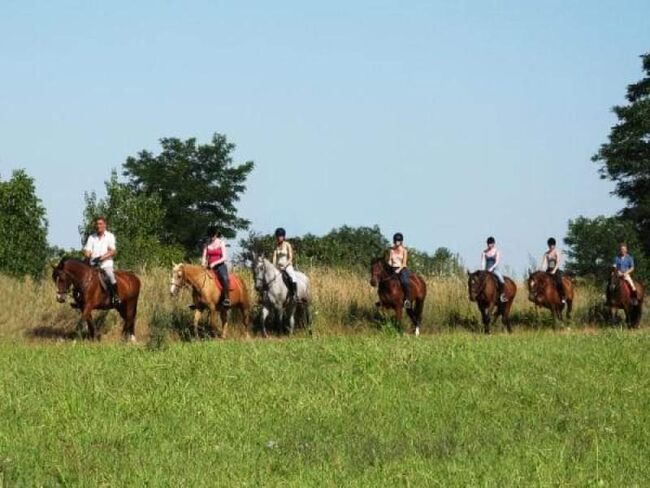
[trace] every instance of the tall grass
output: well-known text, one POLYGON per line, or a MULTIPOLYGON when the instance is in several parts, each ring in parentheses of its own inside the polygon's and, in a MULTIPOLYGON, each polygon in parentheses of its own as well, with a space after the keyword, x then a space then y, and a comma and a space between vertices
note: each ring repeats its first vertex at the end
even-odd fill
MULTIPOLYGON (((58 304, 55 299, 55 288, 50 280, 37 281, 27 278, 21 280, 0 276, 0 339, 73 339, 81 336, 82 327, 79 323, 79 313, 67 305, 58 304)), ((343 334, 372 332, 385 326, 385 319, 378 315, 375 305, 377 300, 376 291, 369 286, 369 277, 346 270, 314 267, 306 270, 312 282, 314 328, 315 334, 343 334)), ((142 286, 136 330, 137 337, 147 339, 155 328, 154 335, 166 330, 172 337, 185 338, 184 325, 188 325, 191 318, 188 308, 192 298, 187 288, 174 298, 169 295, 170 270, 157 268, 140 271, 142 286)), ((423 332, 433 334, 455 329, 480 331, 479 315, 475 305, 468 301, 466 281, 460 278, 443 278, 427 277, 428 293, 424 314, 423 332)), ((593 286, 578 285, 572 327, 591 327, 604 325, 604 291, 593 286)), ((520 283, 513 310, 514 327, 535 328, 551 327, 549 311, 536 309, 528 300, 524 284, 520 283)), ((121 322, 115 312, 97 314, 103 321, 102 333, 105 340, 116 340, 120 336, 121 322)), ((253 295, 252 279, 248 270, 239 270, 243 275, 253 295)), ((242 332, 236 324, 231 330, 234 337, 241 336, 242 332)))

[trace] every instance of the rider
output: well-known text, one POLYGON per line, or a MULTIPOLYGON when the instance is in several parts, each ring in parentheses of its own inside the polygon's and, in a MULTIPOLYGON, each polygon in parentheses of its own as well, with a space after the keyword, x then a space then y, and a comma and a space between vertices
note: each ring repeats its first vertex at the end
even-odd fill
POLYGON ((637 290, 633 279, 631 276, 635 269, 635 265, 633 257, 628 252, 627 244, 625 242, 621 242, 619 246, 619 252, 615 259, 614 264, 617 270, 619 277, 623 278, 630 286, 632 291, 632 297, 633 305, 638 304, 637 290))
POLYGON ((562 303, 566 303, 566 295, 563 282, 563 272, 560 268, 562 260, 562 253, 556 248, 557 243, 555 238, 552 237, 547 240, 548 250, 544 253, 542 261, 541 269, 545 271, 554 279, 557 289, 561 299, 562 303))
POLYGON ((393 246, 387 251, 387 262, 397 276, 401 284, 404 295, 404 306, 407 310, 411 308, 410 277, 410 273, 407 267, 408 261, 408 250, 403 244, 404 239, 403 234, 398 232, 393 235, 393 246))
POLYGON ((117 290, 117 282, 113 268, 114 264, 113 259, 116 253, 116 240, 114 234, 108 231, 105 217, 101 216, 95 219, 95 232, 88 237, 84 250, 85 257, 90 260, 91 266, 100 267, 103 271, 108 279, 108 288, 111 302, 115 307, 119 306, 121 302, 117 290))
POLYGON ((293 265, 293 259, 294 255, 292 246, 286 239, 286 232, 284 228, 278 228, 275 230, 276 246, 273 253, 272 260, 273 264, 282 272, 286 274, 289 278, 289 300, 297 300, 297 289, 298 287, 296 274, 293 265))
POLYGON ((504 292, 505 280, 499 268, 501 257, 500 253, 496 247, 496 241, 494 237, 489 237, 487 240, 487 248, 481 253, 481 269, 482 269, 491 273, 497 278, 497 287, 501 302, 507 302, 508 299, 504 292))
POLYGON ((228 270, 226 265, 227 253, 226 243, 221 234, 216 227, 212 226, 208 230, 207 235, 209 240, 203 251, 202 260, 202 265, 214 271, 221 284, 222 290, 221 299, 223 306, 230 307, 229 292, 229 283, 228 270))

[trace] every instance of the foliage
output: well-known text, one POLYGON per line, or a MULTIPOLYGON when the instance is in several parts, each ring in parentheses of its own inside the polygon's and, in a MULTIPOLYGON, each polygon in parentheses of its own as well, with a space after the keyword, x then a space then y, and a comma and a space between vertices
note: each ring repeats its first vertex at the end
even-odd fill
POLYGON ((118 251, 117 258, 123 267, 131 268, 142 265, 168 265, 173 261, 180 261, 183 256, 183 250, 178 246, 174 246, 161 244, 161 237, 164 215, 164 210, 161 206, 160 199, 156 195, 148 196, 137 192, 129 185, 119 182, 116 172, 112 171, 110 180, 106 182, 106 191, 107 195, 105 199, 98 199, 94 192, 85 196, 84 222, 79 230, 82 237, 82 246, 93 231, 95 217, 105 215, 110 231, 116 234, 117 247, 118 251))
POLYGON ((635 260, 637 277, 647 279, 649 267, 638 238, 638 234, 633 223, 618 217, 610 217, 600 216, 592 219, 580 217, 570 221, 566 239, 568 260, 567 265, 567 271, 578 276, 592 278, 603 282, 608 278, 611 266, 617 253, 618 245, 621 241, 626 241, 635 260))
MULTIPOLYGON (((295 263, 299 266, 328 266, 366 272, 371 260, 383 254, 391 244, 383 235, 379 226, 370 227, 358 227, 344 226, 334 229, 321 237, 309 234, 289 238, 296 255, 295 263)), ((463 273, 458 256, 445 248, 440 248, 432 255, 409 247, 409 267, 416 271, 430 275, 449 276, 463 273)), ((251 233, 247 238, 240 241, 243 259, 250 259, 251 253, 264 254, 269 258, 275 246, 275 239, 273 235, 262 235, 251 233)))
POLYGON ((217 225, 225 237, 233 238, 238 230, 246 230, 250 222, 238 216, 235 205, 246 188, 245 181, 255 165, 251 160, 239 165, 233 165, 234 144, 227 141, 226 136, 215 133, 210 144, 197 144, 195 137, 183 141, 176 138, 164 138, 160 140, 162 151, 156 156, 144 149, 135 157, 130 157, 125 161, 123 174, 128 180, 128 187, 136 197, 155 198, 162 213, 161 218, 160 236, 164 244, 183 247, 187 256, 197 255, 207 227, 217 225))
POLYGON ((15 276, 30 275, 34 277, 42 277, 48 255, 46 211, 36 193, 34 181, 24 170, 16 170, 8 181, 0 181, 0 271, 15 276))
POLYGON ((639 82, 629 85, 627 89, 627 105, 614 107, 613 110, 619 121, 611 130, 608 143, 602 145, 597 154, 592 157, 593 161, 600 165, 601 177, 613 181, 616 185, 614 193, 626 201, 627 205, 621 215, 635 224, 640 236, 646 255, 650 257, 650 52, 641 56, 645 77, 639 82))

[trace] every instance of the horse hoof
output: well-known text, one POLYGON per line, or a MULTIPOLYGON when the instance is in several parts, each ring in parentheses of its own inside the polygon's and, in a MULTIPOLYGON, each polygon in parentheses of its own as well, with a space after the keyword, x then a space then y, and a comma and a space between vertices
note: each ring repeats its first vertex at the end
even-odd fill
POLYGON ((417 327, 415 329, 415 336, 418 337, 420 336, 420 329, 421 328, 417 327))

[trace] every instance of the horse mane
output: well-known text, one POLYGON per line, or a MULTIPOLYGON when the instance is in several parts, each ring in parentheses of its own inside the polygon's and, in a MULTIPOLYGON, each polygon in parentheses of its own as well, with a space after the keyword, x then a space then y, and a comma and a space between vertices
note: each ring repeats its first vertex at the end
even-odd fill
POLYGON ((76 257, 68 256, 64 256, 59 263, 57 267, 57 269, 63 269, 66 263, 71 262, 78 264, 82 264, 87 266, 87 263, 81 259, 80 259, 76 257))

